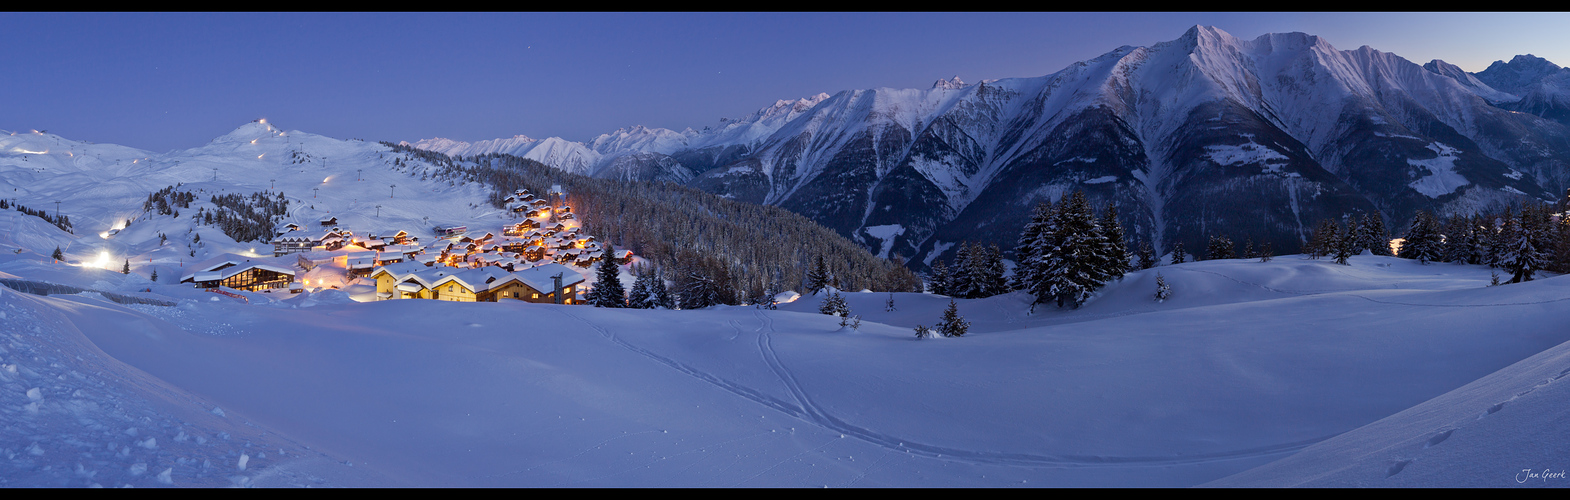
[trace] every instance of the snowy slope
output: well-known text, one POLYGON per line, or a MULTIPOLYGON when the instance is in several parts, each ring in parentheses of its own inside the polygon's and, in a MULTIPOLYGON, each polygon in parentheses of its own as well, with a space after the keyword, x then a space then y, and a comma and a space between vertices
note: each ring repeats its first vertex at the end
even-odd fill
MULTIPOLYGON (((1289 486, 1342 487, 1568 487, 1564 464, 1570 457, 1562 437, 1570 434, 1570 418, 1564 402, 1570 398, 1570 387, 1564 379, 1570 372, 1570 342, 1544 351, 1421 404, 1307 448, 1286 459, 1207 484, 1216 487, 1278 487, 1289 486)), ((1559 308, 1559 294, 1551 289, 1568 286, 1561 279, 1524 284, 1495 299, 1520 301, 1518 307, 1559 308)))
MULTIPOLYGON (((973 324, 967 337, 915 341, 911 327, 935 322, 947 298, 918 294, 845 293, 863 325, 854 332, 815 312, 820 297, 805 297, 771 312, 735 306, 696 311, 613 310, 521 303, 266 301, 207 300, 178 285, 143 285, 180 303, 173 307, 119 305, 90 294, 41 297, 0 289, 4 312, 18 321, 0 363, 107 374, 143 372, 156 383, 188 394, 184 409, 214 407, 296 445, 243 471, 226 470, 226 481, 278 484, 464 486, 1188 486, 1213 481, 1334 442, 1333 437, 1424 404, 1476 416, 1477 405, 1434 403, 1434 399, 1504 369, 1559 374, 1564 342, 1566 278, 1489 288, 1487 268, 1361 256, 1347 266, 1283 255, 1272 262, 1206 261, 1137 272, 1109 286, 1081 310, 1028 310, 1023 296, 957 301, 973 324), (18 353, 38 351, 71 330, 119 366, 110 371, 64 355, 40 361, 18 353), (1150 298, 1156 271, 1173 285, 1174 297, 1159 303, 1150 298)), ((115 482, 158 487, 157 472, 168 469, 176 486, 217 479, 191 458, 231 452, 211 439, 216 424, 163 416, 169 427, 141 427, 137 439, 156 438, 160 449, 124 457, 90 450, 108 436, 79 417, 106 419, 107 397, 88 390, 67 400, 45 385, 42 400, 29 400, 27 382, 3 396, 5 429, 51 425, 48 435, 3 431, 0 476, 21 485, 88 485, 90 479, 52 470, 75 470, 76 446, 94 455, 87 469, 109 472, 147 463, 144 475, 115 472, 115 482), (208 436, 207 445, 165 449, 184 421, 208 436), (34 440, 45 454, 29 455, 34 440)), ((1465 453, 1432 463, 1437 472, 1402 485, 1443 485, 1440 475, 1492 479, 1481 471, 1550 465, 1566 434, 1500 426, 1489 435, 1543 441, 1545 454, 1494 447, 1491 440, 1463 441, 1465 427, 1440 446, 1469 442, 1465 453)), ((0 273, 86 283, 109 280, 70 271, 0 251, 0 273)), ((1437 427, 1398 420, 1375 439, 1427 438, 1437 427)), ((1287 469, 1289 484, 1306 481, 1316 468, 1287 469)), ((1491 406, 1508 389, 1479 392, 1491 406)), ((1558 393, 1542 389, 1519 398, 1549 398, 1558 393)), ((171 408, 149 406, 154 415, 173 415, 171 408)), ((1490 418, 1509 415, 1514 401, 1490 418)))
POLYGON ((0 135, 0 196, 34 209, 59 210, 73 222, 76 235, 36 230, 43 221, 12 211, 0 216, 0 225, 21 228, 9 242, 46 256, 59 245, 70 262, 92 262, 107 252, 117 271, 127 258, 140 275, 150 274, 149 265, 174 268, 218 254, 271 255, 271 245, 266 242, 235 242, 212 226, 195 224, 191 216, 200 208, 212 209, 211 196, 228 193, 282 192, 291 204, 283 221, 314 229, 322 218, 338 217, 341 226, 362 233, 399 228, 423 239, 434 237, 430 227, 440 224, 494 224, 484 229, 498 231, 506 219, 485 201, 489 189, 476 185, 456 185, 432 178, 436 168, 411 158, 406 158, 377 143, 339 140, 298 131, 285 131, 261 120, 243 125, 201 147, 158 154, 117 146, 89 144, 40 134, 0 135), (142 205, 149 194, 176 185, 196 194, 196 202, 177 217, 143 212, 142 205), (167 235, 168 243, 159 246, 159 234, 167 235))

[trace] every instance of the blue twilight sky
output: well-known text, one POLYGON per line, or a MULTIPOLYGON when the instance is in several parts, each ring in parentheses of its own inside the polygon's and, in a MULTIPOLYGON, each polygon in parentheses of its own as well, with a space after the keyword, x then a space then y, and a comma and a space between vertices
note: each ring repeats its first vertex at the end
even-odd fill
POLYGON ((1045 75, 1125 45, 1146 46, 1178 37, 1193 24, 1212 25, 1246 40, 1271 31, 1318 34, 1343 51, 1366 45, 1422 63, 1438 57, 1475 73, 1494 61, 1529 52, 1564 66, 1570 62, 1570 14, 1388 13, 627 13, 162 14, 158 13, 66 14, 0 13, 0 130, 42 129, 73 139, 126 145, 160 152, 198 146, 250 120, 263 117, 280 126, 335 137, 394 141, 441 137, 472 141, 522 134, 582 141, 624 127, 702 128, 724 117, 740 117, 776 101, 863 87, 928 88, 935 80, 959 75, 964 81, 1045 75))

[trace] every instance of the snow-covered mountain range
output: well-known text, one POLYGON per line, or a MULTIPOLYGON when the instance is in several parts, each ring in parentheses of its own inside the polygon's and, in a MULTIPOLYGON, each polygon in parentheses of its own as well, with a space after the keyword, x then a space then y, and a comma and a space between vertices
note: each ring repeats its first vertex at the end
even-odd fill
POLYGON ((1268 241, 1281 249, 1296 249, 1318 220, 1361 212, 1381 214, 1393 228, 1403 228, 1416 211, 1465 212, 1532 199, 1551 200, 1570 186, 1569 70, 1528 55, 1472 75, 1439 60, 1423 65, 1366 46, 1344 52, 1318 37, 1301 33, 1269 34, 1245 41, 1216 28, 1196 26, 1175 40, 1148 47, 1123 47, 1050 75, 966 84, 956 77, 923 89, 865 89, 776 103, 747 117, 702 130, 622 129, 585 143, 517 137, 469 144, 434 138, 413 145, 455 155, 509 153, 595 176, 671 180, 740 200, 777 205, 803 214, 887 256, 897 254, 926 263, 951 252, 957 241, 990 242, 1009 249, 1033 206, 1083 188, 1098 204, 1116 203, 1132 238, 1198 248, 1212 234, 1268 241))

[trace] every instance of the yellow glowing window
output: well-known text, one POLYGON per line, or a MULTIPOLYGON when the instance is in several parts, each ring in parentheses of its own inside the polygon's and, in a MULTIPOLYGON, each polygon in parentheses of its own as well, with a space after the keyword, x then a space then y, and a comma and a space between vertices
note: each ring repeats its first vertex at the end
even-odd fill
POLYGON ((538 293, 534 293, 533 295, 532 293, 532 298, 538 299, 539 298, 539 294, 538 293))

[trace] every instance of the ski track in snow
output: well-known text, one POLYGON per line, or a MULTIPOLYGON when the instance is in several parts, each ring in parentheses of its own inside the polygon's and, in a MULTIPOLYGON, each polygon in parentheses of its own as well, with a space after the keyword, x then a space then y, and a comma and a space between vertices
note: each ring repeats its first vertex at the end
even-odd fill
MULTIPOLYGON (((557 307, 557 312, 588 325, 608 340, 628 350, 744 398, 844 436, 853 438, 893 451, 915 456, 978 465, 1040 467, 1131 466, 1163 466, 1195 464, 1292 453, 1333 436, 1329 435, 1303 441, 1277 444, 1238 450, 1193 455, 1185 457, 1049 455, 968 450, 925 444, 880 433, 850 424, 828 413, 810 399, 790 371, 781 364, 772 347, 768 332, 761 332, 759 342, 760 352, 769 366, 786 386, 799 406, 782 401, 626 342, 599 325, 557 307)), ((772 322, 760 311, 755 312, 770 330, 772 322)))

